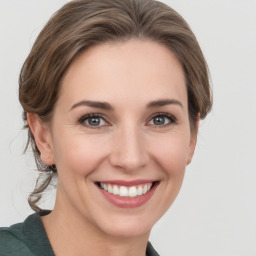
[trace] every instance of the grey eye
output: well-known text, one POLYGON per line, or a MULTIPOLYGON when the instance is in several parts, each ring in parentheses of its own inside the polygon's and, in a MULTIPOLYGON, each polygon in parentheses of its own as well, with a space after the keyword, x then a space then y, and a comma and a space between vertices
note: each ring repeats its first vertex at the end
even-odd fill
POLYGON ((176 123, 176 118, 173 116, 169 114, 165 113, 161 114, 159 114, 154 116, 149 122, 149 125, 158 126, 165 126, 167 125, 176 123))
POLYGON ((156 125, 163 125, 167 122, 165 121, 169 122, 169 121, 166 117, 162 116, 158 116, 156 117, 155 117, 151 120, 153 120, 153 124, 156 125))
POLYGON ((95 115, 87 115, 83 117, 78 121, 82 124, 82 125, 93 128, 101 127, 102 126, 106 126, 108 124, 103 117, 95 115))
POLYGON ((85 121, 88 125, 93 126, 99 126, 101 123, 101 119, 103 118, 97 117, 91 117, 89 118, 85 121))

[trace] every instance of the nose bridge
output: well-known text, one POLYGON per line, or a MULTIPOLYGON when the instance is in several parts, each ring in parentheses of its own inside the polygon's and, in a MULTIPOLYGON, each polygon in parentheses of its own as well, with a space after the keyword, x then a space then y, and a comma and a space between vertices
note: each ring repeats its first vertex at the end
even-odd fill
POLYGON ((111 155, 111 163, 115 166, 121 167, 127 171, 137 170, 142 167, 146 165, 148 161, 148 157, 146 145, 142 130, 135 124, 129 123, 118 128, 116 132, 114 142, 113 149, 111 155))

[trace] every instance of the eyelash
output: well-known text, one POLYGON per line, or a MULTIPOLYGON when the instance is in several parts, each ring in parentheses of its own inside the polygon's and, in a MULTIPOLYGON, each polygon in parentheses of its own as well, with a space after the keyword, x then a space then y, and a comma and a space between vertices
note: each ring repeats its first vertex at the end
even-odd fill
POLYGON ((99 118, 103 119, 105 123, 107 123, 107 125, 102 125, 104 126, 108 126, 111 124, 105 120, 107 119, 104 116, 104 115, 97 113, 89 113, 91 114, 87 114, 81 117, 81 118, 77 121, 81 124, 86 127, 93 129, 99 129, 103 126, 94 126, 86 124, 85 123, 86 120, 90 118, 99 118))
MULTIPOLYGON (((91 113, 83 116, 78 120, 78 123, 81 124, 86 127, 93 129, 99 129, 103 126, 108 126, 112 125, 108 122, 106 120, 105 116, 101 114, 97 113, 91 113), (90 118, 99 118, 103 119, 106 124, 107 125, 96 126, 85 124, 85 121, 89 119, 90 118)), ((149 125, 157 128, 163 128, 177 123, 177 119, 172 115, 167 113, 156 113, 152 116, 151 116, 147 122, 148 123, 157 117, 162 117, 170 119, 168 120, 170 121, 166 124, 161 125, 151 124, 149 125)))
POLYGON ((167 113, 163 113, 159 112, 161 113, 156 113, 152 116, 150 118, 148 122, 146 123, 148 123, 154 119, 154 118, 159 117, 163 117, 169 119, 169 122, 167 124, 159 125, 152 124, 153 127, 158 128, 164 128, 170 125, 176 124, 177 122, 176 116, 175 118, 173 115, 167 113))

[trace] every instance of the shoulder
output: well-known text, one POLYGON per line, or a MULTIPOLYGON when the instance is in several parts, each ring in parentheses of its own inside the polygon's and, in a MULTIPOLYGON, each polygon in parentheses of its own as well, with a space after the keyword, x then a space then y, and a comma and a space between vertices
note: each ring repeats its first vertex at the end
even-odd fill
POLYGON ((0 228, 0 256, 32 256, 41 255, 54 256, 54 254, 47 236, 42 223, 40 216, 49 213, 49 211, 45 211, 40 214, 33 214, 27 217, 25 221, 21 223, 15 224, 9 227, 0 228))
POLYGON ((29 256, 32 255, 30 251, 25 242, 24 237, 22 233, 23 223, 20 223, 13 225, 10 227, 0 228, 0 256, 25 255, 29 256))
POLYGON ((159 255, 155 250, 150 242, 149 241, 147 245, 146 256, 159 256, 159 255))

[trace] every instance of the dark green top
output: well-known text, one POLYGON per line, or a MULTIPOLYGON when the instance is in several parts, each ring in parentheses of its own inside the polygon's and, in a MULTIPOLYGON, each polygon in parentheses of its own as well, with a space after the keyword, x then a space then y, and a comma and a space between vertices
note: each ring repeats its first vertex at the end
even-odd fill
MULTIPOLYGON (((49 211, 44 211, 39 214, 32 214, 22 223, 15 224, 8 228, 0 228, 0 256, 54 256, 54 253, 52 249, 44 228, 41 220, 40 215, 45 215, 49 213, 49 211)), ((150 243, 148 243, 146 252, 148 256, 159 256, 150 243)))

